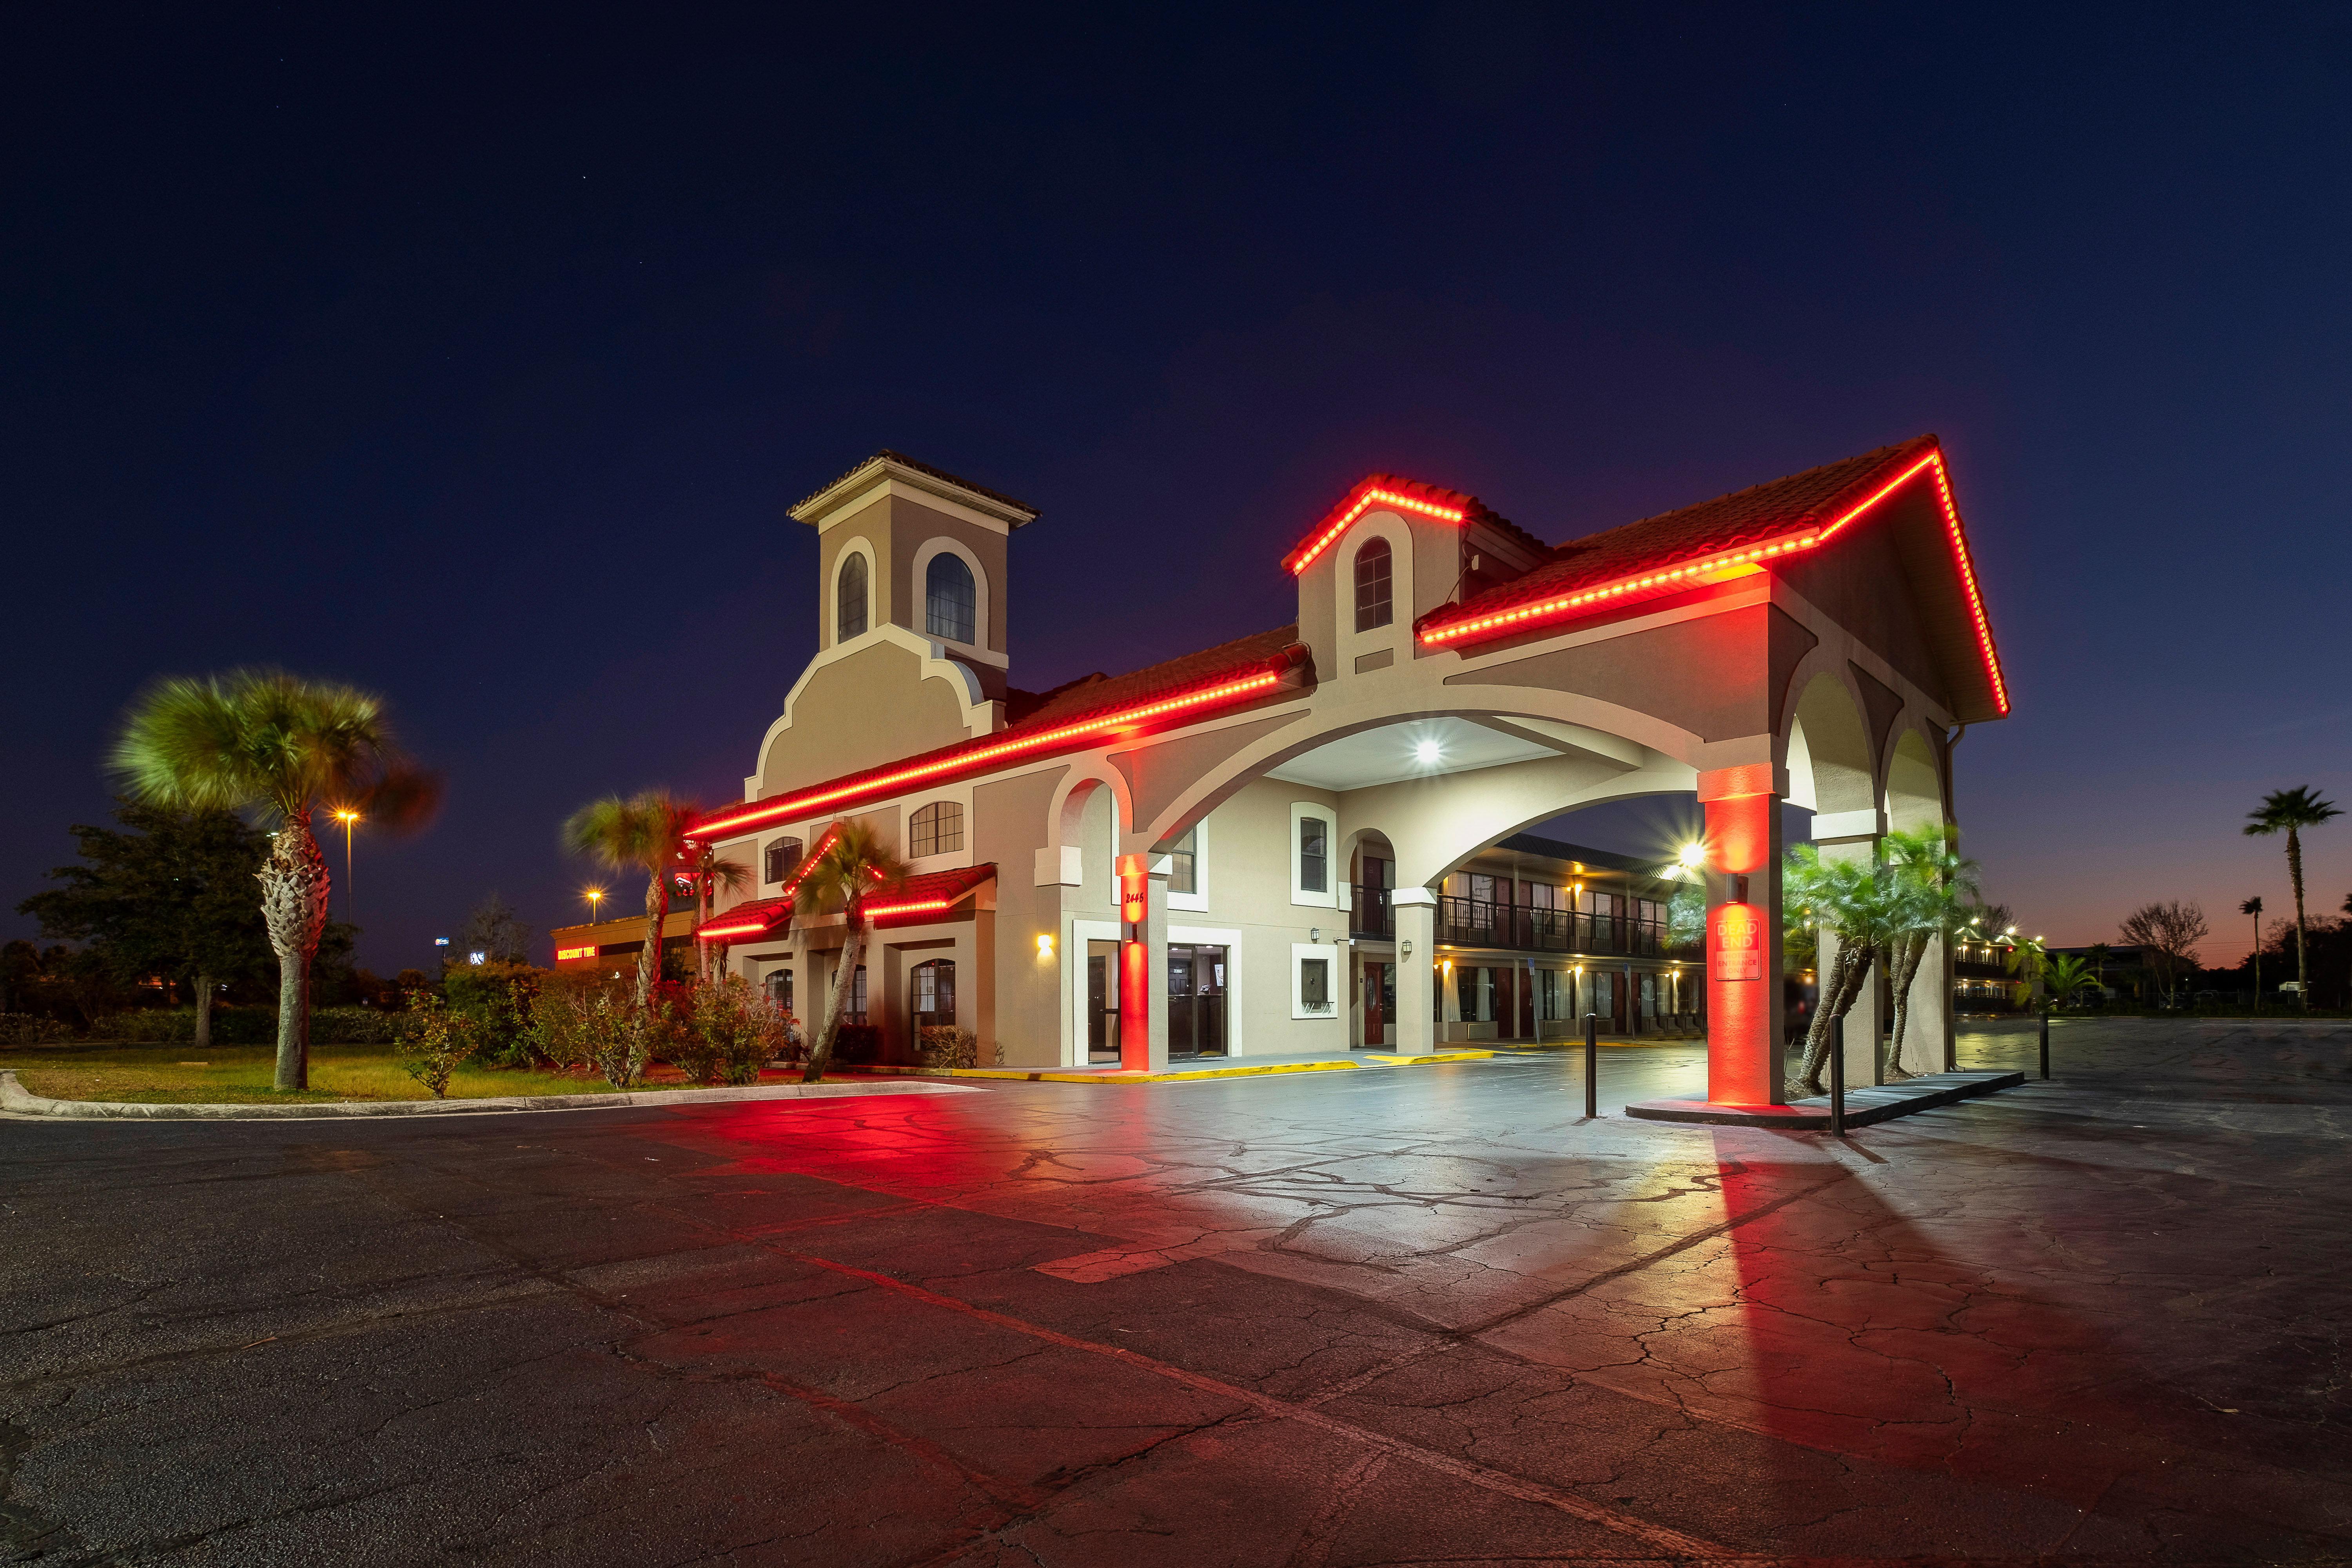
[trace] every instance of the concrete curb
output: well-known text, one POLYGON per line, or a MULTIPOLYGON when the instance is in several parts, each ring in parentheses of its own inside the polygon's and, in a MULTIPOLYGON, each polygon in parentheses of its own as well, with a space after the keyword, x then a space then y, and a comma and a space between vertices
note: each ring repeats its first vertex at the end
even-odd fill
POLYGON ((981 1092, 971 1086, 932 1082, 878 1084, 842 1082, 595 1094, 500 1097, 466 1100, 332 1102, 274 1105, 114 1102, 54 1100, 32 1094, 22 1087, 15 1070, 0 1070, 0 1114, 78 1120, 336 1120, 363 1117, 457 1115, 609 1109, 884 1095, 981 1092))
MULTIPOLYGON (((2021 1071, 1974 1070, 1922 1075, 1897 1086, 1861 1086, 1846 1091, 1846 1126, 1861 1127, 2021 1086, 2026 1079, 2021 1071)), ((1826 1096, 1769 1108, 1717 1105, 1696 1100, 1662 1100, 1629 1103, 1623 1110, 1629 1118, 1654 1121, 1745 1126, 1793 1131, 1825 1131, 1832 1119, 1826 1096)))

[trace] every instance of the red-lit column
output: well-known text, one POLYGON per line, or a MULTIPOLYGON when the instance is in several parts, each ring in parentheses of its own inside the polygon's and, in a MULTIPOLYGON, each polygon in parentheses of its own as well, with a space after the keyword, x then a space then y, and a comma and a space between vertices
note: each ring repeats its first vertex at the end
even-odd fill
POLYGON ((1749 1107, 1780 1102, 1782 1006, 1781 967, 1781 842, 1775 769, 1768 763, 1701 772, 1697 793, 1706 813, 1708 910, 1706 955, 1709 1008, 1707 1100, 1749 1107))
POLYGON ((1166 875, 1152 873, 1153 856, 1128 855, 1117 859, 1121 932, 1119 954, 1120 1062, 1122 1070, 1160 1071, 1168 1067, 1166 914, 1166 875))

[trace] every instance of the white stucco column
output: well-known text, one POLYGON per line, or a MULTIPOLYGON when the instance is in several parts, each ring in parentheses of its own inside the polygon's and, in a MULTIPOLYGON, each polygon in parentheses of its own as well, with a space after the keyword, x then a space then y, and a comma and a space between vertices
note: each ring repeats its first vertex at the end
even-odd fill
POLYGON ((1398 1054, 1432 1054, 1435 1046, 1433 973, 1436 895, 1425 888, 1402 888, 1391 894, 1397 958, 1395 1036, 1391 1050, 1398 1054))

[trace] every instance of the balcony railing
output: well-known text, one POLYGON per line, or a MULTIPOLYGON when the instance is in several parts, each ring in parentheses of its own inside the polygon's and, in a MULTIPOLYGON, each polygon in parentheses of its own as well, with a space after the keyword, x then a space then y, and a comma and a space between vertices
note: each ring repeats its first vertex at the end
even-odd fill
POLYGON ((1354 883, 1351 887, 1350 934, 1359 937, 1390 938, 1393 936, 1392 889, 1354 883))
POLYGON ((1505 904, 1449 896, 1438 900, 1436 940, 1459 945, 1531 952, 1659 957, 1674 957, 1664 922, 1505 904))

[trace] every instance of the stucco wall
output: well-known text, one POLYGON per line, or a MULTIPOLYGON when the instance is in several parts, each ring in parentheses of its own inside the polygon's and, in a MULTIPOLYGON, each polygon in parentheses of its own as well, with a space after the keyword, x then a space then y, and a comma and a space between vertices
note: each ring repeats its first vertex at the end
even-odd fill
POLYGON ((921 679, 922 657, 889 642, 877 642, 815 669, 793 703, 790 724, 778 734, 761 761, 760 778, 762 795, 781 793, 965 740, 962 700, 946 679, 921 679))

